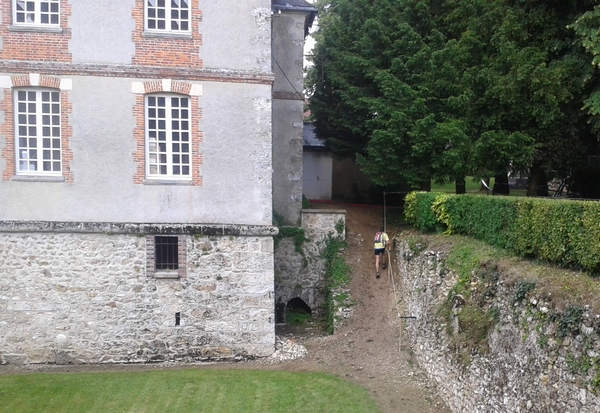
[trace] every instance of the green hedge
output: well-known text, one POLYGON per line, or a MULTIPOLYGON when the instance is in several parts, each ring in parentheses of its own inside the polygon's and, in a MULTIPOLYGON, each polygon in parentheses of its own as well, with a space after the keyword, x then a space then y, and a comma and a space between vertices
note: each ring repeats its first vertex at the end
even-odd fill
POLYGON ((582 269, 595 273, 600 273, 600 203, 593 201, 581 201, 473 195, 457 195, 414 192, 406 196, 405 217, 407 222, 425 232, 441 232, 466 235, 509 250, 523 257, 536 258, 563 266, 582 269))

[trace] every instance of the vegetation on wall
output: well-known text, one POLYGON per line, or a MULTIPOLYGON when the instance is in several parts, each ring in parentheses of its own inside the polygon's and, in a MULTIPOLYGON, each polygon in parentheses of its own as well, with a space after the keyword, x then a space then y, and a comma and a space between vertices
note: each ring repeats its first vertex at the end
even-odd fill
MULTIPOLYGON (((506 323, 513 323, 519 326, 524 342, 533 336, 535 343, 545 351, 564 358, 569 371, 580 382, 596 393, 600 393, 600 361, 599 342, 593 338, 597 335, 584 334, 582 328, 596 328, 594 320, 584 318, 585 312, 597 313, 600 300, 600 284, 591 278, 575 272, 520 260, 504 250, 467 237, 452 236, 451 245, 443 263, 456 277, 456 281, 448 293, 446 300, 438 305, 437 312, 445 326, 450 350, 462 365, 468 366, 475 354, 486 354, 489 350, 491 333, 506 323)), ((431 239, 419 234, 415 235, 405 234, 406 244, 422 245, 431 239)))
POLYGON ((335 235, 329 234, 325 242, 325 247, 321 255, 325 262, 326 296, 326 307, 327 331, 333 334, 335 318, 335 311, 343 301, 347 299, 346 294, 335 294, 337 290, 349 284, 351 269, 345 261, 341 252, 346 248, 347 244, 339 234, 335 235))

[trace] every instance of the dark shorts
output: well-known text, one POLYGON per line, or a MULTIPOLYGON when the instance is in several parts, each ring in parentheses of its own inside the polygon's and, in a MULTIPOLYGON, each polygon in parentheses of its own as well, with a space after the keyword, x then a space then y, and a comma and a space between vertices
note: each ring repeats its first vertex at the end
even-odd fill
POLYGON ((386 248, 382 248, 380 249, 374 249, 374 255, 382 255, 384 253, 385 249, 386 248))

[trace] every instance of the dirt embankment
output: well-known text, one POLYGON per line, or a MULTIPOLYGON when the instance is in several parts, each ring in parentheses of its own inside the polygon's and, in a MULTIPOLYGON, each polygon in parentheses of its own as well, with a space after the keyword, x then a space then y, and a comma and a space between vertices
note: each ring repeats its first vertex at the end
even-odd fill
MULTIPOLYGON (((446 413, 450 411, 443 401, 438 397, 433 386, 428 381, 424 373, 413 361, 410 350, 405 343, 399 349, 400 331, 399 313, 396 304, 400 297, 400 292, 396 295, 389 277, 389 269, 382 272, 381 277, 376 280, 373 253, 373 238, 382 223, 382 212, 380 207, 368 207, 341 205, 328 205, 327 208, 345 209, 348 247, 344 254, 346 261, 352 268, 351 294, 354 301, 353 314, 348 323, 331 336, 309 331, 304 334, 279 332, 293 337, 297 342, 307 347, 308 355, 304 358, 279 364, 275 368, 298 371, 320 371, 332 374, 367 388, 384 413, 416 413, 427 412, 446 413)), ((399 229, 387 227, 391 239, 398 233, 399 229)))

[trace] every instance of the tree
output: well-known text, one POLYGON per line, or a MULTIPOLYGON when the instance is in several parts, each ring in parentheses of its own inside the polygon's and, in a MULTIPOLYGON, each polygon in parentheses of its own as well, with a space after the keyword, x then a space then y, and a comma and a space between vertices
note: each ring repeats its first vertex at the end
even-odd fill
POLYGON ((385 0, 363 1, 335 0, 321 6, 322 11, 313 68, 308 77, 312 87, 311 110, 316 120, 317 132, 339 156, 355 156, 363 171, 377 184, 391 186, 406 182, 415 187, 434 180, 443 182, 456 181, 458 192, 464 191, 464 178, 470 175, 485 178, 495 176, 500 183, 508 172, 524 172, 532 176, 529 194, 536 194, 538 183, 545 187, 547 173, 566 173, 580 158, 592 136, 582 110, 592 72, 581 47, 575 44, 567 24, 583 12, 586 2, 547 0, 515 1, 507 0, 385 0))

